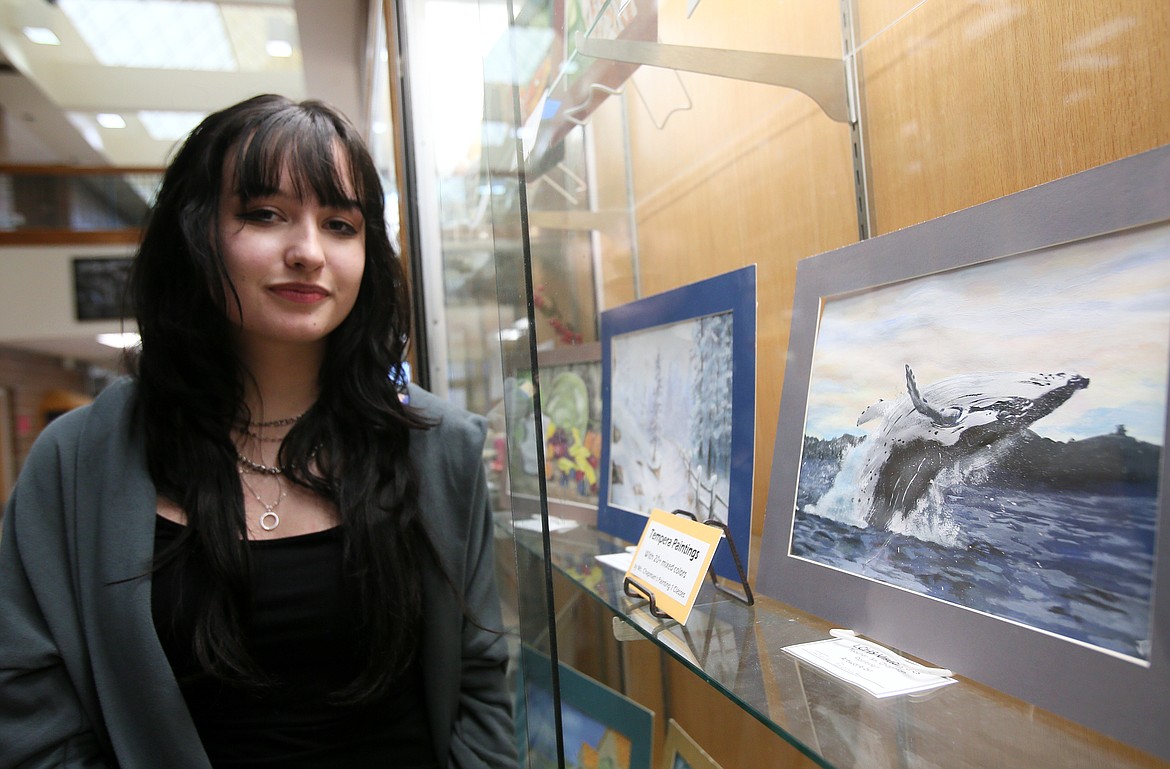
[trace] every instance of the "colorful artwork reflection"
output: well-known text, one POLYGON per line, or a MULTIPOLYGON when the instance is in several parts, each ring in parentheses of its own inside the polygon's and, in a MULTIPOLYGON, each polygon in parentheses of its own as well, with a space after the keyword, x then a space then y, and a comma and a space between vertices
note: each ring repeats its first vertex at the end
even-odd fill
POLYGON ((600 477, 602 415, 600 345, 596 343, 544 352, 538 361, 541 386, 541 422, 543 429, 543 454, 538 453, 538 446, 533 434, 534 387, 528 375, 514 387, 511 433, 513 446, 510 452, 510 485, 512 495, 536 498, 539 494, 539 475, 544 474, 547 497, 550 503, 581 508, 594 516, 598 501, 600 477))

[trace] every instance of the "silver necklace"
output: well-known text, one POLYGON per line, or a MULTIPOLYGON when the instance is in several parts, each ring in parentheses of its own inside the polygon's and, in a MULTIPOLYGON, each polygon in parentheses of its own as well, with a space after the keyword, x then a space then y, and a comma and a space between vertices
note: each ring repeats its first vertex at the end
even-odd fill
POLYGON ((268 466, 254 461, 246 457, 237 450, 237 462, 241 465, 255 472, 271 475, 278 475, 283 474, 284 470, 280 465, 268 466))
POLYGON ((271 442, 276 445, 287 437, 288 433, 276 438, 270 438, 263 433, 270 427, 284 427, 297 424, 309 411, 303 411, 295 417, 285 417, 281 419, 270 419, 266 421, 242 421, 238 424, 240 432, 251 438, 262 441, 271 442))
POLYGON ((277 509, 287 494, 277 475, 277 481, 279 492, 277 499, 271 504, 266 503, 246 479, 244 472, 241 468, 240 473, 241 483, 252 495, 265 511, 259 516, 259 525, 265 531, 272 531, 279 526, 280 520, 277 509))
MULTIPOLYGON (((270 437, 263 434, 264 428, 270 428, 294 425, 302 419, 307 411, 298 415, 274 420, 244 423, 241 431, 246 435, 260 442, 282 443, 287 434, 275 437, 270 437)), ((278 466, 269 466, 255 462, 244 456, 237 449, 237 459, 239 463, 256 472, 275 475, 283 474, 283 469, 278 466)))
POLYGON ((275 427, 296 424, 307 412, 307 411, 295 416, 267 421, 251 422, 247 423, 248 426, 255 427, 275 427))
POLYGON ((287 437, 287 433, 279 436, 267 436, 262 433, 246 427, 243 432, 246 435, 260 442, 277 443, 281 443, 287 437))

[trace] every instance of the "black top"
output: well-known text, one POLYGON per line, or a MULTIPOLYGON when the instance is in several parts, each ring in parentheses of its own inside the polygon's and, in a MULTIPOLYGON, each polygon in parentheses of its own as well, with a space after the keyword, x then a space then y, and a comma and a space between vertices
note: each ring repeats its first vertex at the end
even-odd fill
MULTIPOLYGON (((339 527, 321 532, 269 540, 249 541, 253 572, 253 610, 247 621, 247 649, 273 683, 255 692, 217 680, 201 670, 191 649, 193 620, 202 582, 196 567, 179 570, 171 564, 154 573, 151 605, 155 626, 212 765, 217 769, 241 767, 281 767, 285 769, 320 769, 378 767, 437 768, 431 741, 420 667, 415 662, 384 699, 360 706, 341 706, 329 703, 329 695, 351 682, 360 665, 353 645, 360 619, 342 568, 342 539, 339 527)), ((179 536, 182 526, 160 516, 155 527, 156 554, 179 536)))

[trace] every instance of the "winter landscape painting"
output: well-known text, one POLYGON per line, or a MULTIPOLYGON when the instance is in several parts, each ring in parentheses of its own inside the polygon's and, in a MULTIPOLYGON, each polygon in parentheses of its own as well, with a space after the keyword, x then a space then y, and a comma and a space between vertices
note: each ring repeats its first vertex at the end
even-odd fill
POLYGON ((813 352, 789 555, 1017 624, 1145 664, 1150 656, 1155 557, 1170 350, 1170 227, 1160 226, 1101 236, 824 299, 813 352))
MULTIPOLYGON (((714 520, 727 525, 745 562, 750 531, 752 465, 754 434, 755 272, 753 266, 648 298, 602 313, 603 426, 600 528, 630 541, 637 541, 652 509, 688 511, 701 521, 714 520)), ((729 548, 721 546, 714 559, 715 573, 739 580, 729 548)))
POLYGON ((723 313, 614 337, 611 349, 611 366, 622 373, 611 386, 612 401, 609 503, 648 515, 652 509, 687 509, 703 520, 711 518, 727 523, 731 446, 731 412, 724 404, 730 403, 732 375, 732 314, 723 313))

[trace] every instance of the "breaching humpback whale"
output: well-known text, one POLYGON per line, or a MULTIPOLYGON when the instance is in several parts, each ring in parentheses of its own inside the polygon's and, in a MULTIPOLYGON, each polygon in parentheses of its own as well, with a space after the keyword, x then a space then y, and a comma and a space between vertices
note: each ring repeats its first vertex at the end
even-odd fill
POLYGON ((910 366, 905 366, 907 392, 894 400, 880 401, 866 409, 857 420, 859 425, 881 417, 881 423, 857 449, 866 451, 855 502, 865 511, 869 525, 887 529, 892 521, 911 513, 940 473, 970 459, 973 455, 1019 433, 1066 402, 1078 390, 1088 387, 1089 379, 1074 373, 1033 374, 1000 372, 964 374, 947 378, 919 390, 910 366))

